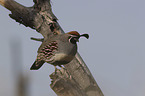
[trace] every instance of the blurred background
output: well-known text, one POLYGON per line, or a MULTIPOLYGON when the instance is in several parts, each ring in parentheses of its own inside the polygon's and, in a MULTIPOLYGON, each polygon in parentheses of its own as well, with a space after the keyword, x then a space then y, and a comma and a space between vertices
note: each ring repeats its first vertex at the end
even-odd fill
MULTIPOLYGON (((82 57, 86 63, 98 84, 105 96, 145 96, 145 11, 144 13, 145 5, 145 0, 82 0, 71 0, 53 0, 51 1, 54 14, 59 20, 58 21, 65 32, 76 30, 81 33, 87 33, 90 35, 90 39, 81 39, 79 43, 79 52, 82 57)), ((49 75, 54 72, 54 68, 52 65, 46 64, 38 71, 33 71, 29 70, 35 59, 37 55, 37 50, 41 43, 34 41, 30 40, 30 37, 43 37, 35 31, 16 22, 8 16, 11 12, 4 8, 5 7, 0 6, 0 32, 1 30, 0 40, 0 96, 56 96, 49 86, 51 82, 49 75)), ((28 7, 33 5, 32 0, 15 0, 18 2, 28 7)))

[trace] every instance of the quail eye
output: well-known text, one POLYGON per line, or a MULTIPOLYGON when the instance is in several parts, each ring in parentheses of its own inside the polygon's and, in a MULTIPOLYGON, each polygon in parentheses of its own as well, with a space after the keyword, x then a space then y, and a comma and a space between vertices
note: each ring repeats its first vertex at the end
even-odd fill
POLYGON ((70 36, 69 38, 69 42, 73 43, 71 44, 77 44, 75 43, 79 40, 77 39, 79 38, 75 37, 70 36))

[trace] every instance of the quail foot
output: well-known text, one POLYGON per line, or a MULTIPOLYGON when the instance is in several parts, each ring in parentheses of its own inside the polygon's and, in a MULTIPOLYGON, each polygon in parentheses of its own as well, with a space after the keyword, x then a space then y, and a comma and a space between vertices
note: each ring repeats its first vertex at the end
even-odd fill
POLYGON ((62 34, 58 35, 52 38, 50 38, 47 40, 43 41, 41 45, 38 50, 38 54, 36 59, 32 66, 31 66, 30 70, 37 70, 46 62, 55 66, 55 71, 57 70, 56 67, 57 66, 61 67, 61 65, 67 64, 74 58, 77 51, 77 46, 76 42, 78 42, 80 37, 86 37, 88 40, 89 36, 88 34, 84 34, 80 35, 77 31, 72 31, 64 34, 62 34))

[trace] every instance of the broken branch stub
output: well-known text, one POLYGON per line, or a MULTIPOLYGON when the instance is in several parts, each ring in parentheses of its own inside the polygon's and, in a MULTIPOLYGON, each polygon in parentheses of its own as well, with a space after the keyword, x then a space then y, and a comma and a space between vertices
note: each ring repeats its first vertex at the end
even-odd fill
MULTIPOLYGON (((86 65, 83 61, 79 54, 77 52, 76 56, 69 64, 65 65, 64 65, 66 69, 63 73, 64 68, 59 71, 64 74, 60 74, 58 71, 57 74, 51 74, 50 76, 52 80, 50 87, 51 85, 51 87, 58 96, 104 96, 101 90, 97 84, 91 73, 86 65)), ((64 32, 58 23, 57 20, 56 16, 52 12, 50 0, 33 0, 33 1, 35 4, 31 7, 26 7, 20 4, 13 0, 0 0, 0 4, 6 8, 11 11, 10 17, 15 20, 21 24, 26 25, 24 26, 29 27, 36 30, 38 32, 42 34, 44 38, 43 43, 46 40, 51 37, 59 34, 63 34, 64 32)))

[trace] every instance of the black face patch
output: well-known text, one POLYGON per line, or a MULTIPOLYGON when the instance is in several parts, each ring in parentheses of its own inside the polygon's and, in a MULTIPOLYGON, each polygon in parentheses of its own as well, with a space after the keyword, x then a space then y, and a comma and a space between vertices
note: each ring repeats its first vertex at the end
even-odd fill
POLYGON ((79 38, 77 37, 70 36, 69 38, 68 38, 70 43, 75 44, 77 43, 75 42, 77 42, 79 38))

